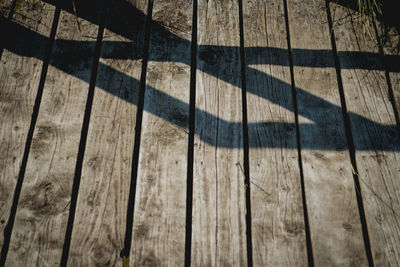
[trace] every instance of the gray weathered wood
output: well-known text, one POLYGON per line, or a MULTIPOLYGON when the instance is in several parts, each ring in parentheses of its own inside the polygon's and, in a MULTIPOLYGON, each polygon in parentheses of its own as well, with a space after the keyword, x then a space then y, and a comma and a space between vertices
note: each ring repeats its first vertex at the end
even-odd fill
MULTIPOLYGON (((60 261, 68 217, 70 199, 84 112, 88 89, 95 45, 94 39, 97 35, 97 26, 87 21, 81 20, 80 25, 82 33, 77 28, 75 16, 62 10, 56 36, 56 40, 47 75, 40 109, 31 148, 11 239, 6 265, 11 266, 58 265, 60 261), (73 44, 64 42, 64 40, 83 41, 90 41, 90 43, 73 46, 73 44)), ((100 11, 100 7, 93 2, 92 9, 100 11)))
POLYGON ((360 220, 356 199, 356 195, 341 111, 338 85, 331 50, 331 43, 325 4, 325 0, 309 0, 305 1, 288 0, 288 10, 290 29, 290 37, 293 51, 294 75, 297 93, 303 166, 304 173, 306 197, 315 266, 349 265, 358 266, 367 264, 360 220), (329 53, 317 53, 322 50, 329 53))
POLYGON ((127 4, 123 1, 112 3, 103 37, 103 43, 98 70, 96 85, 86 147, 83 164, 82 174, 71 240, 70 252, 68 262, 69 266, 116 266, 121 265, 120 251, 123 250, 126 225, 126 216, 131 176, 132 153, 133 149, 137 107, 137 102, 142 64, 140 59, 143 48, 145 21, 145 15, 147 11, 147 0, 131 1, 127 4), (124 60, 116 58, 123 51, 124 60), (112 32, 116 28, 118 33, 112 32))
POLYGON ((221 265, 225 266, 245 265, 247 261, 245 211, 245 198, 244 175, 240 168, 243 164, 243 152, 241 80, 239 49, 239 32, 238 1, 198 1, 198 44, 196 90, 196 107, 194 157, 192 252, 192 265, 197 266, 221 265))
POLYGON ((353 14, 349 15, 343 7, 332 4, 331 8, 334 20, 337 22, 334 28, 340 63, 342 67, 341 72, 346 100, 349 113, 355 147, 356 160, 366 214, 369 233, 374 261, 377 266, 400 266, 400 227, 399 223, 400 213, 400 134, 397 128, 393 108, 388 96, 388 87, 383 66, 375 40, 371 40, 364 30, 366 26, 353 14), (369 56, 367 63, 378 68, 373 70, 357 69, 358 58, 349 57, 344 53, 349 51, 375 53, 375 57, 369 56))
POLYGON ((158 0, 153 3, 153 22, 151 32, 149 54, 149 62, 147 67, 146 86, 140 148, 136 197, 135 201, 132 246, 130 257, 131 266, 183 266, 185 253, 185 230, 187 169, 188 129, 190 81, 190 66, 180 61, 190 62, 190 49, 192 10, 192 1, 166 1, 158 0))
POLYGON ((40 35, 44 38, 49 36, 54 12, 54 7, 48 4, 40 2, 38 5, 34 5, 24 9, 20 8, 15 13, 11 23, 4 28, 8 33, 2 33, 4 39, 0 43, 7 42, 1 56, 0 71, 0 183, 0 249, 2 246, 4 237, 3 232, 9 217, 15 187, 19 174, 32 113, 41 75, 42 63, 47 47, 46 43, 38 43, 26 38, 21 31, 16 31, 17 24, 21 27, 40 35))
POLYGON ((390 72, 389 75, 390 80, 393 92, 395 108, 398 115, 400 118, 400 72, 390 72))
MULTIPOLYGON (((397 114, 400 119, 400 60, 396 59, 392 60, 386 60, 387 68, 389 73, 389 77, 391 84, 393 92, 393 98, 394 104, 397 114)), ((393 28, 389 33, 390 38, 389 42, 385 44, 384 49, 385 58, 386 57, 396 56, 398 59, 400 56, 399 46, 400 44, 400 38, 399 34, 393 28)))
POLYGON ((252 224, 253 262, 255 266, 307 266, 307 258, 304 220, 298 156, 294 110, 291 91, 291 84, 283 2, 274 0, 265 1, 243 1, 243 10, 245 61, 251 64, 246 70, 247 100, 250 148, 249 153, 252 224))

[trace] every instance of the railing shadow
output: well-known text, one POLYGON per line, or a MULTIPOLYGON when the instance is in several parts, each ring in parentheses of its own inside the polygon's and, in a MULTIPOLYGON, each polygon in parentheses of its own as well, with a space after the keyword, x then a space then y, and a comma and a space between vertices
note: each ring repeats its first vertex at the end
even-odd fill
MULTIPOLYGON (((106 25, 107 29, 132 41, 130 42, 117 42, 105 40, 102 45, 101 57, 116 59, 142 59, 143 43, 141 31, 146 20, 146 15, 124 0, 113 0, 117 13, 110 12, 106 25), (131 46, 134 41, 137 45, 131 46)), ((232 69, 224 66, 226 62, 231 62, 233 56, 239 56, 239 47, 224 46, 198 45, 198 66, 203 66, 200 70, 225 82, 234 85, 239 91, 241 87, 240 73, 232 73, 232 69)), ((151 28, 151 33, 152 42, 157 44, 157 53, 150 54, 149 61, 173 61, 182 63, 190 66, 190 57, 182 53, 182 47, 190 51, 191 42, 173 33, 157 22, 152 21, 151 28)), ((65 72, 89 83, 91 74, 76 71, 76 66, 84 64, 90 54, 86 49, 89 43, 96 41, 75 41, 56 39, 55 44, 56 49, 50 61, 51 65, 65 72)), ((46 46, 48 41, 46 37, 28 29, 21 25, 2 19, 2 28, 7 30, 10 34, 3 41, 3 47, 13 53, 27 57, 33 57, 43 60, 43 53, 37 53, 39 47, 46 46)), ((363 125, 368 129, 373 129, 368 142, 363 142, 356 150, 400 151, 400 137, 399 130, 396 125, 383 125, 356 114, 350 113, 351 120, 359 125, 363 125)), ((160 108, 166 108, 165 112, 158 107, 148 105, 144 107, 146 111, 161 117, 181 127, 187 127, 189 120, 188 116, 189 104, 184 102, 147 85, 146 90, 152 91, 159 97, 161 102, 170 103, 160 108)), ((283 90, 285 95, 291 95, 291 85, 283 81, 250 67, 246 65, 246 75, 255 75, 269 80, 273 88, 267 88, 262 92, 249 85, 247 91, 282 107, 288 110, 295 111, 290 101, 283 101, 278 98, 270 97, 271 90, 283 90)), ((229 137, 231 128, 242 127, 240 122, 229 122, 197 108, 196 115, 199 119, 204 118, 209 122, 217 123, 221 129, 225 129, 226 138, 219 138, 217 145, 214 132, 206 133, 196 130, 195 134, 199 136, 205 142, 227 148, 241 147, 243 143, 233 143, 229 137)), ((296 60, 294 65, 305 67, 334 67, 333 60, 328 62, 323 59, 332 56, 332 50, 311 50, 294 48, 292 52, 296 60)), ((259 57, 248 57, 246 64, 268 64, 284 66, 288 66, 289 62, 286 49, 270 47, 252 47, 245 50, 246 55, 269 54, 274 56, 264 57, 261 62, 259 57)), ((351 64, 342 64, 342 69, 384 70, 383 64, 374 64, 381 59, 377 53, 351 52, 338 52, 350 60, 351 64)), ((295 125, 291 123, 266 122, 260 123, 249 123, 249 127, 260 127, 271 132, 278 131, 281 138, 283 133, 288 136, 295 135, 295 125)), ((337 106, 302 89, 297 87, 297 93, 307 100, 310 105, 329 109, 341 115, 341 107, 337 106)), ((99 61, 98 72, 107 73, 111 79, 117 80, 126 79, 135 88, 139 88, 140 81, 104 64, 99 61)), ((307 146, 301 149, 322 150, 343 150, 347 148, 345 137, 332 138, 331 144, 319 144, 318 140, 307 146)), ((93 23, 97 22, 97 13, 91 6, 90 1, 79 1, 82 5, 77 7, 79 17, 93 23)), ((138 100, 130 96, 124 95, 109 87, 109 83, 105 84, 99 79, 96 86, 137 106, 138 100)), ((314 127, 320 127, 326 123, 321 123, 315 113, 299 114, 314 123, 301 124, 301 130, 306 132, 314 127)), ((61 1, 57 3, 64 10, 73 13, 71 5, 66 1, 61 1)), ((390 64, 389 72, 400 72, 400 64, 390 64)), ((400 56, 386 56, 387 61, 400 62, 400 56)), ((265 147, 280 147, 281 143, 265 142, 265 147)), ((297 143, 288 143, 286 148, 297 149, 297 143)), ((250 140, 250 148, 261 146, 250 140)), ((49 0, 44 1, 53 4, 49 0)))

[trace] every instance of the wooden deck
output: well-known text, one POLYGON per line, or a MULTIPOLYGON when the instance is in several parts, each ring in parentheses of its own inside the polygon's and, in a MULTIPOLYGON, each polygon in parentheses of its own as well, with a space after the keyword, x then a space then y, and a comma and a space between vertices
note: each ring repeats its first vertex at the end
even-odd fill
POLYGON ((400 266, 400 56, 391 53, 389 47, 379 47, 353 11, 325 0, 173 0, 102 0, 72 1, 35 0, 1 0, 0 81, 0 266, 319 266, 400 266))

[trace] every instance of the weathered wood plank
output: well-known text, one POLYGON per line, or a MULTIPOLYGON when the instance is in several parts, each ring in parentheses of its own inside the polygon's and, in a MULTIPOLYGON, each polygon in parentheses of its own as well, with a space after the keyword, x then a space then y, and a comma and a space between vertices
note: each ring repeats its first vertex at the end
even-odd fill
MULTIPOLYGON (((53 265, 58 265, 60 261, 68 216, 70 199, 80 137, 93 59, 95 44, 93 40, 97 35, 97 26, 83 20, 79 21, 82 34, 77 28, 75 16, 62 10, 57 31, 55 43, 46 79, 42 101, 35 130, 16 216, 9 249, 6 265, 12 266, 53 265)), ((95 12, 100 10, 100 3, 90 1, 77 6, 77 9, 90 7, 95 12)))
POLYGON ((103 36, 103 43, 98 70, 96 85, 86 147, 83 164, 82 175, 78 197, 68 262, 69 266, 116 266, 121 264, 120 252, 123 248, 126 225, 126 216, 131 174, 132 153, 133 149, 140 75, 142 66, 140 58, 143 50, 145 19, 147 4, 146 0, 136 1, 113 1, 103 36), (110 31, 117 26, 120 34, 110 31), (116 58, 121 54, 124 58, 116 58))
POLYGON ((198 42, 196 90, 196 107, 194 151, 192 247, 192 263, 196 266, 224 265, 222 266, 246 265, 247 258, 246 237, 244 176, 239 165, 243 166, 243 150, 241 80, 239 48, 239 29, 238 6, 237 1, 198 1, 198 42))
POLYGON ((331 8, 334 20, 339 21, 334 28, 340 63, 342 67, 341 72, 346 100, 349 113, 355 148, 355 153, 359 179, 364 202, 374 263, 378 266, 400 266, 400 227, 399 223, 400 213, 400 134, 397 128, 393 108, 388 95, 388 86, 383 66, 375 40, 370 39, 363 29, 368 26, 354 18, 354 14, 350 14, 342 7, 332 4, 331 8), (368 56, 368 64, 377 67, 373 70, 364 70, 353 67, 359 59, 347 56, 343 51, 349 51, 373 53, 377 56, 368 56))
MULTIPOLYGON (((389 72, 389 77, 391 84, 393 92, 393 95, 394 99, 393 99, 396 111, 400 119, 400 72, 389 72)), ((396 63, 399 64, 396 66, 399 66, 400 64, 400 63, 396 63)), ((396 67, 398 68, 396 69, 400 69, 400 67, 396 67)))
MULTIPOLYGON (((2 43, 4 49, 1 57, 0 70, 0 184, 0 232, 3 233, 5 227, 9 217, 15 188, 19 173, 31 120, 32 112, 40 81, 43 60, 47 49, 47 42, 38 42, 26 36, 30 31, 44 37, 43 40, 49 37, 55 8, 51 5, 40 2, 24 9, 18 9, 10 23, 2 24, 2 29, 7 30, 7 33, 3 32, 2 43)), ((4 235, 0 234, 0 248, 2 247, 4 239, 4 235)), ((4 5, 12 1, 5 1, 4 5)))
POLYGON ((385 62, 393 92, 393 97, 394 105, 398 116, 400 119, 400 60, 398 59, 400 56, 399 45, 400 47, 400 37, 396 30, 392 29, 389 34, 390 41, 386 44, 384 48, 385 62))
POLYGON ((306 195, 315 266, 350 265, 358 266, 367 264, 367 260, 363 240, 362 232, 350 162, 340 105, 338 86, 331 48, 331 44, 325 4, 323 0, 309 0, 305 1, 288 0, 288 10, 290 29, 290 38, 293 49, 303 49, 293 55, 295 86, 296 84, 299 115, 301 145, 306 195), (330 52, 325 54, 313 53, 323 49, 330 52))
POLYGON ((251 198, 253 254, 253 262, 255 266, 307 266, 307 257, 301 185, 297 147, 295 119, 291 90, 291 84, 283 2, 274 0, 265 1, 243 1, 243 10, 245 61, 251 63, 246 71, 249 143, 250 143, 249 157, 251 198), (271 62, 279 62, 282 57, 284 66, 275 65, 271 62))
POLYGON ((130 260, 132 266, 180 266, 184 264, 185 248, 186 183, 187 175, 188 128, 190 81, 190 65, 181 62, 190 60, 191 55, 190 42, 191 36, 192 6, 193 2, 185 0, 171 1, 163 1, 159 0, 153 2, 153 13, 149 52, 149 62, 147 67, 146 86, 139 158, 136 198, 135 202, 132 246, 130 260))

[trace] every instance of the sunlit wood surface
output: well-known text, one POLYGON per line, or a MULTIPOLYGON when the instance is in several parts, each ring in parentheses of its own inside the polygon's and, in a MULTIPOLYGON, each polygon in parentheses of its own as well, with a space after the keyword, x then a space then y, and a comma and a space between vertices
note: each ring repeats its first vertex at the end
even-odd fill
POLYGON ((341 5, 320 0, 174 0, 91 0, 87 1, 3 0, 0 4, 0 208, 0 266, 362 266, 400 266, 400 135, 399 115, 400 89, 400 58, 388 44, 380 48, 370 25, 364 23, 357 12, 341 5))

